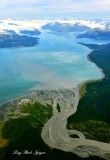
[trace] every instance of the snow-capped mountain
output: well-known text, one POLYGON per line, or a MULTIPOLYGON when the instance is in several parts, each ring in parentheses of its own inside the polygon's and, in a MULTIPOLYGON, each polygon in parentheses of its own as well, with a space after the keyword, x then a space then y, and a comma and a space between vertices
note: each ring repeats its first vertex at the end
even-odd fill
MULTIPOLYGON (((8 19, 6 20, 1 20, 0 23, 0 33, 3 32, 8 29, 9 30, 13 30, 17 33, 19 34, 21 30, 36 30, 34 29, 42 30, 42 28, 45 28, 49 26, 49 25, 54 27, 55 26, 65 28, 67 29, 65 30, 70 30, 66 28, 71 28, 69 29, 72 30, 73 28, 73 27, 77 30, 79 26, 80 30, 82 26, 83 29, 83 27, 88 29, 89 28, 93 29, 95 28, 99 28, 103 29, 107 27, 110 29, 110 21, 108 20, 76 20, 72 19, 62 20, 36 20, 38 19, 30 20, 18 20, 8 19)), ((61 30, 61 28, 58 29, 61 30)))
MULTIPOLYGON (((26 20, 11 20, 7 19, 9 20, 1 20, 0 23, 0 48, 9 47, 25 47, 34 46, 38 44, 39 40, 38 36, 42 33, 37 29, 40 29, 40 27, 39 27, 42 23, 42 21, 40 25, 40 21, 39 24, 37 20, 30 20, 32 21, 26 20)), ((43 22, 44 25, 46 23, 44 22, 43 22)))
POLYGON ((110 40, 110 30, 109 29, 105 29, 95 28, 96 29, 92 29, 88 31, 87 31, 84 33, 77 36, 79 38, 86 38, 97 39, 106 40, 110 40))
POLYGON ((20 31, 25 30, 32 30, 30 31, 37 29, 41 29, 41 26, 45 25, 47 22, 45 19, 44 21, 38 20, 15 20, 11 19, 13 20, 8 19, 6 20, 1 20, 0 23, 0 33, 5 33, 4 30, 8 30, 6 29, 11 30, 12 30, 16 32, 18 34, 20 34, 20 31))
POLYGON ((0 23, 0 47, 11 47, 26 46, 33 46, 38 44, 39 36, 41 33, 46 31, 55 32, 66 34, 71 33, 77 33, 78 37, 81 38, 85 38, 104 39, 110 39, 110 21, 108 20, 76 20, 72 19, 58 20, 36 20, 38 19, 30 20, 18 20, 8 19, 6 20, 1 20, 0 23))
POLYGON ((83 32, 88 30, 91 29, 90 27, 86 26, 76 22, 77 23, 71 24, 67 23, 53 22, 55 23, 50 22, 52 23, 48 23, 42 27, 43 28, 41 29, 48 30, 56 32, 60 32, 64 33, 65 31, 65 33, 76 32, 83 32))
POLYGON ((25 47, 34 46, 38 44, 39 40, 39 38, 37 37, 31 37, 24 35, 19 35, 13 32, 11 34, 11 30, 9 34, 0 34, 0 48, 15 47, 25 47))
POLYGON ((41 34, 41 33, 38 29, 34 29, 32 30, 22 30, 21 29, 20 34, 31 36, 37 36, 41 34))

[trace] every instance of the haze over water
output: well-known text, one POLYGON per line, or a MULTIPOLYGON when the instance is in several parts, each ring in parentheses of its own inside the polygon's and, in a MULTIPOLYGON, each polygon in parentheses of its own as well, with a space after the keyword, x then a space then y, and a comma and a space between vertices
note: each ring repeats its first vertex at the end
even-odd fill
MULTIPOLYGON (((34 47, 20 48, 10 48, 0 49, 0 102, 2 102, 12 98, 14 98, 23 94, 27 91, 33 87, 37 89, 47 89, 68 88, 72 88, 85 80, 98 79, 102 77, 102 75, 100 71, 96 65, 92 63, 87 60, 87 55, 90 51, 90 49, 77 43, 79 40, 73 35, 66 35, 47 33, 43 32, 40 36, 39 45, 34 47)), ((84 39, 84 43, 89 43, 88 40, 84 39)), ((93 41, 94 44, 99 42, 93 41)))

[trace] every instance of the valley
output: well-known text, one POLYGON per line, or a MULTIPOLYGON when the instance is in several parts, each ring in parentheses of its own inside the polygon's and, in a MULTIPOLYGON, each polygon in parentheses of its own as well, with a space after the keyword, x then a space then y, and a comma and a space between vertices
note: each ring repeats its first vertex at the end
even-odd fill
MULTIPOLYGON (((1 159, 5 158, 7 160, 13 157, 12 151, 16 149, 23 151, 23 147, 35 151, 38 149, 47 153, 42 157, 37 157, 31 156, 31 159, 45 159, 59 160, 61 156, 68 160, 75 158, 80 159, 84 158, 89 159, 93 158, 109 160, 110 156, 110 117, 109 113, 110 108, 109 103, 110 88, 109 84, 110 76, 109 72, 110 66, 110 55, 109 51, 110 47, 108 34, 110 33, 110 25, 108 21, 86 20, 34 20, 30 21, 6 20, 1 22, 0 35, 1 54, 0 65, 0 100, 1 104, 0 119, 1 119, 0 126, 0 149, 1 159), (7 29, 8 26, 10 30, 7 29)), ((24 155, 21 155, 24 160, 28 157, 24 155)), ((15 156, 18 160, 20 157, 15 156)))

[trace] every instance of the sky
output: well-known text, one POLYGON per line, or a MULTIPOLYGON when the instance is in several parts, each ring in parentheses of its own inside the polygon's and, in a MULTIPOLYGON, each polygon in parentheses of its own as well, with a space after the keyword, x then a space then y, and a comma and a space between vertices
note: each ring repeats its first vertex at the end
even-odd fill
POLYGON ((0 19, 13 18, 15 18, 20 19, 18 18, 27 19, 35 18, 42 19, 50 19, 65 18, 92 19, 102 18, 106 19, 110 18, 110 0, 0 0, 0 19))

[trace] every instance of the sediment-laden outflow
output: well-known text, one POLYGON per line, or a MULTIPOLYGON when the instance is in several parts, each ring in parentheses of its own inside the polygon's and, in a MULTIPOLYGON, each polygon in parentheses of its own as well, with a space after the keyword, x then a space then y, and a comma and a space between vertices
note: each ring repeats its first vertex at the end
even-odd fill
MULTIPOLYGON (((58 90, 59 93, 55 99, 53 99, 53 114, 52 118, 48 120, 48 121, 45 125, 42 130, 41 136, 46 144, 52 148, 56 148, 64 151, 68 151, 74 153, 75 153, 80 156, 86 158, 84 157, 89 157, 90 155, 94 155, 107 159, 109 159, 110 155, 110 144, 105 143, 96 141, 94 140, 86 139, 83 133, 80 132, 75 130, 69 130, 66 128, 67 122, 67 118, 76 112, 79 100, 79 91, 77 88, 75 89, 70 90, 69 98, 65 96, 65 94, 67 90, 59 91, 58 90), (58 111, 57 106, 57 102, 60 106, 60 112, 58 111), (70 135, 74 135, 80 138, 71 138, 70 135), (62 102, 64 101, 65 105, 65 108, 62 102), (71 99, 70 97, 71 94, 71 99)), ((68 92, 69 94, 69 89, 68 92)))

